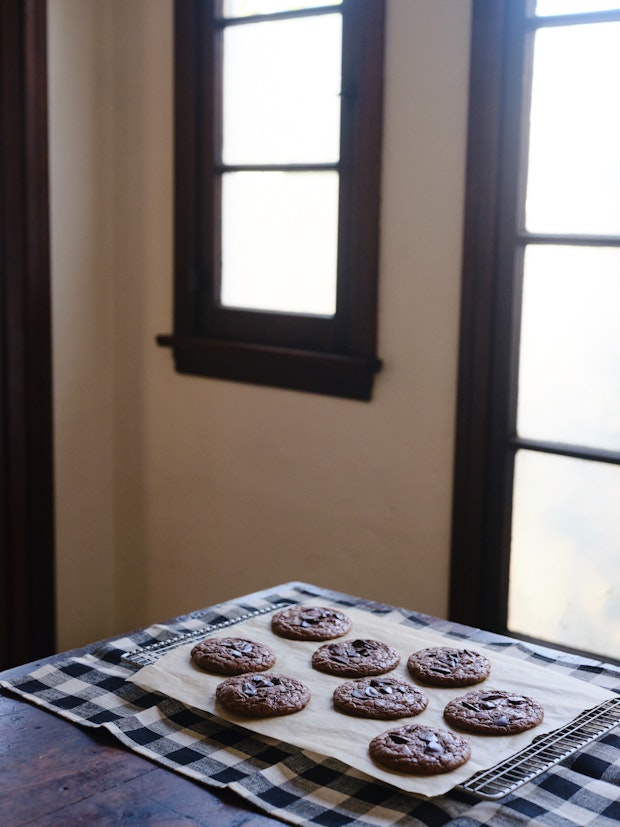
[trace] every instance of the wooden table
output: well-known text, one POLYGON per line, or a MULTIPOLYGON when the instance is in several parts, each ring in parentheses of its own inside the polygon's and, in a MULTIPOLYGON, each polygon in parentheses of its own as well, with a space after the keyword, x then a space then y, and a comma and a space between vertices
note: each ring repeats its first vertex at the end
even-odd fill
MULTIPOLYGON (((104 729, 84 729, 38 707, 9 695, 0 689, 0 824, 4 827, 19 827, 26 825, 59 825, 66 827, 116 824, 164 827, 168 825, 204 825, 208 827, 282 827, 282 822, 261 814, 232 793, 216 792, 157 765, 127 749, 104 729)), ((29 671, 31 665, 3 673, 3 678, 29 671)))

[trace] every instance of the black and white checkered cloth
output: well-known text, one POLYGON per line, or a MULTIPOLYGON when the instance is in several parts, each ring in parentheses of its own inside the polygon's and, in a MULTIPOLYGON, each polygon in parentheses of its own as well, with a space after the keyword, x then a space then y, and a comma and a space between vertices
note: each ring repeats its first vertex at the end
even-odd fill
POLYGON ((499 801, 481 800, 459 789, 432 799, 421 799, 364 776, 342 763, 239 728, 125 681, 134 670, 120 659, 124 653, 204 626, 229 620, 257 609, 266 609, 283 601, 300 602, 310 597, 324 597, 343 606, 358 606, 393 620, 420 628, 426 626, 459 639, 475 640, 524 660, 548 663, 550 668, 620 693, 620 668, 544 650, 416 613, 373 604, 296 582, 191 615, 171 624, 155 626, 95 648, 86 655, 44 665, 24 677, 4 682, 0 685, 80 725, 106 728, 129 748, 166 767, 212 787, 227 787, 273 816, 291 824, 324 826, 399 827, 480 827, 516 827, 520 825, 616 827, 620 821, 620 731, 613 730, 499 801))

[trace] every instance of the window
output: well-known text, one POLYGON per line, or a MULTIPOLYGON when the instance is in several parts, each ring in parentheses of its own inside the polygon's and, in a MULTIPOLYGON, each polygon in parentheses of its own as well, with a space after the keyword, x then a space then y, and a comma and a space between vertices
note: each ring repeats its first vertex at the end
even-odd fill
POLYGON ((173 335, 158 336, 158 343, 172 347, 177 371, 361 399, 370 399, 374 376, 380 365, 376 352, 377 283, 384 12, 383 0, 223 0, 176 0, 175 9, 175 305, 173 335))
POLYGON ((451 613, 455 620, 620 660, 620 327, 617 320, 620 295, 620 114, 615 102, 620 71, 620 2, 607 0, 474 0, 468 169, 453 539, 451 613))

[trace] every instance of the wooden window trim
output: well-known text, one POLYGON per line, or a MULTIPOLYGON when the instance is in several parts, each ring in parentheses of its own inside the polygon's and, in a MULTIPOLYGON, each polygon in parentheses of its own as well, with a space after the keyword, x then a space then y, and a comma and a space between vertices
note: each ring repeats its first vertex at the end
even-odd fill
POLYGON ((377 323, 377 287, 383 78, 382 74, 385 12, 383 0, 344 0, 342 158, 336 166, 341 175, 337 310, 334 317, 328 317, 234 309, 218 306, 219 218, 219 115, 220 61, 218 51, 217 4, 198 0, 175 0, 175 251, 174 332, 156 337, 158 344, 172 348, 176 368, 180 372, 366 400, 371 398, 374 376, 382 364, 376 355, 377 323))
POLYGON ((46 4, 35 0, 7 0, 0 6, 0 130, 2 137, 0 156, 0 623, 0 669, 50 654, 55 648, 54 527, 51 332, 47 126, 46 4))
POLYGON ((520 124, 522 100, 522 33, 516 22, 522 17, 524 0, 473 0, 470 76, 470 92, 458 382, 449 617, 475 627, 506 633, 512 478, 514 453, 506 443, 506 433, 514 433, 512 415, 515 386, 511 356, 516 327, 518 289, 514 275, 514 239, 518 222, 516 197, 521 183, 516 179, 521 141, 520 124))

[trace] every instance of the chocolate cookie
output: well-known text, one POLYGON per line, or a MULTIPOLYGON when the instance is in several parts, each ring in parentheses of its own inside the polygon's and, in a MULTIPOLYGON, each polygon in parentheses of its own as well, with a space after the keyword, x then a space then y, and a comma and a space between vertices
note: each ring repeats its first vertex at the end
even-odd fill
POLYGON ((237 675, 249 672, 259 672, 269 669, 275 662, 275 654, 270 648, 263 644, 240 638, 226 637, 228 638, 209 638, 198 643, 191 649, 191 658, 195 664, 206 671, 223 675, 237 675))
POLYGON ((317 641, 328 640, 345 635, 351 628, 352 623, 350 618, 342 612, 332 608, 309 606, 294 606, 278 611, 272 618, 272 632, 289 639, 317 641))
POLYGON ((389 769, 417 775, 432 775, 451 771, 464 764, 471 757, 471 749, 466 739, 456 733, 420 725, 406 725, 380 734, 371 741, 369 748, 370 755, 376 762, 389 769))
POLYGON ((457 728, 481 734, 513 734, 525 731, 537 725, 543 720, 544 710, 538 702, 526 696, 514 692, 487 690, 476 690, 448 703, 444 711, 445 720, 457 728))
POLYGON ((251 717, 272 717, 292 714, 304 708, 310 699, 310 693, 307 687, 299 681, 288 676, 271 674, 267 675, 247 674, 229 678, 218 685, 216 692, 216 699, 230 711, 251 717))
POLYGON ((487 678, 490 673, 491 667, 490 661, 483 655, 473 650, 444 647, 434 647, 420 650, 414 653, 409 657, 407 665, 411 674, 423 683, 435 686, 463 687, 479 683, 487 678))
POLYGON ((400 663, 400 655, 394 648, 380 641, 357 639, 322 645, 312 656, 312 666, 319 671, 329 674, 345 677, 359 677, 383 674, 395 668, 400 663))
POLYGON ((429 701, 425 693, 406 681, 385 677, 368 677, 345 683, 336 688, 333 694, 333 704, 336 710, 360 717, 386 720, 412 716, 424 711, 429 701))

